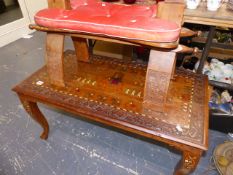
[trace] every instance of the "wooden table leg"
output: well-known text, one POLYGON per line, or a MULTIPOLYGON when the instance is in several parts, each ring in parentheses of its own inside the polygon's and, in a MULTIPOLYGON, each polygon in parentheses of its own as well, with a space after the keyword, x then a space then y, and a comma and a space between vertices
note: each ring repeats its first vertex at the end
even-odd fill
POLYGON ((195 169, 200 159, 202 152, 201 150, 193 148, 190 148, 190 151, 183 151, 183 155, 181 159, 177 165, 175 171, 174 170, 174 175, 187 175, 193 172, 195 169))
POLYGON ((145 84, 144 95, 143 104, 145 108, 157 111, 162 112, 164 111, 164 107, 166 100, 168 90, 171 78, 173 74, 176 55, 177 54, 173 52, 169 52, 152 50, 151 49, 148 65, 145 84))
POLYGON ((43 132, 41 133, 40 138, 46 140, 48 137, 49 130, 49 126, 48 123, 46 119, 39 109, 37 105, 37 103, 30 101, 25 97, 19 94, 18 95, 20 100, 24 108, 33 119, 43 128, 43 132))

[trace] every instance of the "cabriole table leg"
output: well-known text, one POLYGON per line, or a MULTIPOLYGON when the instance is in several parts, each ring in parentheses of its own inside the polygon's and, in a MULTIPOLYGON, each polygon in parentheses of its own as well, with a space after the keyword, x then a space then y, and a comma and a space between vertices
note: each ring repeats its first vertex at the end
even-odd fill
POLYGON ((193 148, 189 148, 191 149, 188 151, 183 151, 183 155, 181 159, 177 165, 174 172, 174 175, 187 175, 193 172, 195 169, 200 159, 202 152, 201 150, 193 148))
POLYGON ((41 133, 40 138, 46 140, 48 138, 49 128, 49 127, 48 123, 46 119, 42 113, 39 109, 37 105, 37 103, 30 101, 25 97, 19 94, 18 95, 20 100, 24 108, 31 117, 43 128, 43 132, 41 133))

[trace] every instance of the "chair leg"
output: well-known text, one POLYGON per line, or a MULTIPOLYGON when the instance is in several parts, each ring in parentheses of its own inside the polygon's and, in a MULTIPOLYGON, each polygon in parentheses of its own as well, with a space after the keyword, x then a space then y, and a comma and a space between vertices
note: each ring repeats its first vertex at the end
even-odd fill
POLYGON ((47 33, 46 50, 46 62, 47 70, 51 84, 56 86, 63 87, 65 86, 64 79, 64 67, 63 63, 64 61, 63 57, 64 43, 64 35, 61 34, 47 33))
POLYGON ((48 137, 49 130, 49 126, 47 121, 46 119, 39 109, 37 105, 37 103, 30 101, 25 97, 21 96, 23 95, 18 94, 20 100, 24 108, 33 119, 43 128, 43 132, 41 133, 40 138, 46 140, 48 137))
POLYGON ((89 62, 89 50, 88 52, 89 48, 88 50, 87 40, 83 38, 72 37, 73 42, 75 50, 75 51, 78 61, 89 62))
POLYGON ((144 92, 143 106, 148 109, 154 110, 155 111, 164 112, 164 107, 166 100, 167 95, 170 81, 175 69, 174 68, 176 53, 172 52, 168 52, 162 51, 151 50, 150 54, 149 59, 146 77, 144 92))

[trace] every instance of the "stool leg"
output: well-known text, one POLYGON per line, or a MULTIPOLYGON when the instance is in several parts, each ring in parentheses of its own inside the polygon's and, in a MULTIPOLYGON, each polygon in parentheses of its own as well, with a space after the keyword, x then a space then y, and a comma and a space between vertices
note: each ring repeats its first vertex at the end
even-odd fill
POLYGON ((75 51, 78 61, 89 62, 89 50, 88 52, 89 48, 88 50, 87 40, 83 38, 72 37, 73 42, 75 50, 75 51))
POLYGON ((43 128, 43 132, 41 133, 40 138, 46 140, 48 137, 49 130, 49 126, 47 121, 46 119, 39 109, 36 103, 28 100, 28 99, 19 94, 18 95, 20 100, 24 108, 33 119, 43 128))
POLYGON ((64 43, 64 35, 61 34, 47 33, 46 50, 46 61, 47 71, 49 76, 50 82, 53 85, 63 87, 65 86, 64 79, 64 67, 63 63, 64 61, 63 57, 64 43))
POLYGON ((174 70, 175 63, 176 53, 172 52, 168 52, 162 51, 151 50, 148 65, 145 84, 144 93, 143 106, 148 109, 154 110, 155 111, 164 112, 164 107, 166 100, 167 95, 170 81, 175 69, 174 70))

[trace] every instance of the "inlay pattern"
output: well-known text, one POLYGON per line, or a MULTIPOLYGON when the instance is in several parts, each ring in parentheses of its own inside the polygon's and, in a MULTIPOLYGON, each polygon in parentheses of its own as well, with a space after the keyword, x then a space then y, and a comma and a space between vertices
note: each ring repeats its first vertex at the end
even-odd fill
POLYGON ((73 53, 67 52, 65 61, 66 63, 65 72, 65 76, 67 84, 65 88, 50 86, 45 67, 41 69, 15 88, 15 91, 19 93, 25 93, 43 102, 45 99, 48 104, 62 104, 62 108, 68 109, 77 113, 93 116, 94 113, 96 118, 103 118, 107 121, 118 123, 119 121, 124 123, 128 126, 129 124, 143 128, 146 128, 148 133, 158 136, 162 134, 172 138, 176 141, 195 144, 196 146, 201 148, 205 147, 204 131, 204 120, 202 119, 207 117, 204 111, 206 110, 205 101, 207 95, 206 88, 206 79, 202 76, 180 70, 176 71, 175 79, 171 82, 167 99, 166 109, 166 113, 159 113, 143 107, 142 100, 142 96, 132 95, 133 91, 137 94, 144 91, 139 82, 136 86, 134 81, 143 82, 145 73, 146 66, 141 64, 133 63, 124 64, 120 61, 114 60, 103 57, 93 56, 90 63, 78 63, 78 66, 72 63, 73 53), (109 74, 118 70, 124 73, 122 81, 117 84, 112 84, 109 80, 109 74), (187 82, 184 88, 179 81, 187 82), (129 94, 125 94, 125 89, 130 89, 129 94), (98 77, 94 76, 98 70, 98 77), (44 82, 38 85, 37 81, 44 82), (71 70, 77 68, 76 72, 71 70), (80 74, 80 70, 85 72, 80 74), (95 70, 91 69, 94 65, 95 70), (101 67, 96 66, 101 64, 101 67), (132 75, 135 77, 132 80, 132 75), (179 92, 182 88, 182 93, 179 92), (109 93, 110 91, 116 93, 109 93), (175 109, 178 105, 180 107, 175 109), (130 74, 132 71, 134 74, 130 74))

